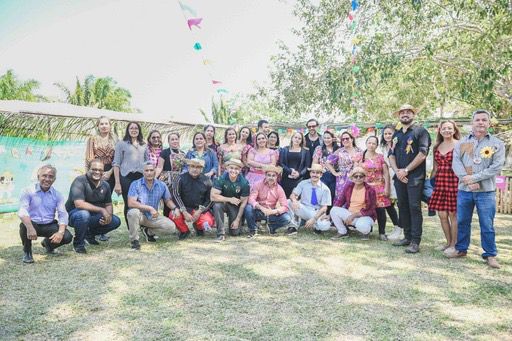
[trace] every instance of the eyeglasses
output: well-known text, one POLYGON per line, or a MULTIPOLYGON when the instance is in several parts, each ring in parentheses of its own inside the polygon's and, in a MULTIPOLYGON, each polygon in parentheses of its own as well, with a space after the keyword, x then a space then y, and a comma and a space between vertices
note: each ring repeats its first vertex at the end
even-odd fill
POLYGON ((90 172, 104 172, 104 170, 102 169, 94 168, 89 169, 92 171, 90 172))
POLYGON ((348 141, 351 139, 349 137, 345 137, 340 139, 343 141, 348 141))
POLYGON ((161 137, 159 136, 153 136, 150 138, 155 139, 161 139, 161 137))
POLYGON ((317 125, 311 125, 307 126, 308 129, 312 129, 317 127, 317 125))
POLYGON ((356 174, 352 176, 352 178, 357 179, 361 179, 365 178, 365 175, 361 174, 356 174))

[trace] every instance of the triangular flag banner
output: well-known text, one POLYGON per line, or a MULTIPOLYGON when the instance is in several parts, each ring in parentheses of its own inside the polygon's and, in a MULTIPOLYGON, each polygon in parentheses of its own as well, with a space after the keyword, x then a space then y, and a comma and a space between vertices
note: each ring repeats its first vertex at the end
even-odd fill
POLYGON ((180 6, 182 10, 182 11, 186 11, 190 13, 191 15, 195 16, 197 15, 196 11, 192 9, 192 8, 181 1, 179 1, 180 6))
POLYGON ((201 27, 198 25, 202 23, 203 18, 191 18, 187 20, 187 23, 190 30, 192 29, 192 26, 195 26, 200 29, 201 27))
POLYGON ((212 61, 208 59, 203 59, 203 64, 206 65, 211 65, 212 63, 212 61))
POLYGON ((217 89, 217 93, 221 94, 222 93, 227 94, 228 92, 228 90, 223 88, 219 88, 221 89, 217 89))
POLYGON ((198 51, 202 49, 202 47, 200 43, 198 42, 196 42, 193 47, 194 49, 198 51))
POLYGON ((213 80, 212 79, 212 83, 213 85, 222 84, 222 82, 221 81, 213 80))
POLYGON ((356 11, 358 9, 359 5, 358 1, 356 0, 352 0, 351 4, 352 10, 352 11, 356 11))

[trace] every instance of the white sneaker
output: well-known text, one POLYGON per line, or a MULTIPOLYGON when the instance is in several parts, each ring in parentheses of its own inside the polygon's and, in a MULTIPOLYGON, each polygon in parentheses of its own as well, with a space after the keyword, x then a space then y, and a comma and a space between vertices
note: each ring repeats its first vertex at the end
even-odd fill
POLYGON ((403 230, 403 229, 397 226, 395 226, 393 231, 386 237, 391 240, 397 240, 401 239, 402 234, 403 230))

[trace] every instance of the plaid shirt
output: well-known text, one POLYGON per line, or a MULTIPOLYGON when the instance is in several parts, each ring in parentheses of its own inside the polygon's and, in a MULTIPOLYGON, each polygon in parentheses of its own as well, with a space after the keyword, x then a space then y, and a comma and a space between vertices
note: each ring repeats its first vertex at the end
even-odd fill
MULTIPOLYGON (((141 178, 131 183, 128 194, 128 197, 135 198, 139 202, 144 205, 148 205, 152 207, 158 211, 159 207, 160 199, 167 200, 172 199, 168 188, 165 183, 155 178, 151 190, 148 186, 144 178, 141 178)), ((144 212, 144 215, 149 219, 151 219, 151 214, 148 212, 144 212)))

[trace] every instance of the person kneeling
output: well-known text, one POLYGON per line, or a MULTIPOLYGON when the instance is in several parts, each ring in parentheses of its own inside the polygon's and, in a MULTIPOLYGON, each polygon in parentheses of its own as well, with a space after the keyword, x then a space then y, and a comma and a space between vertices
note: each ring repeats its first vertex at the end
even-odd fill
POLYGON ((248 203, 245 209, 244 215, 249 228, 249 238, 254 237, 257 233, 256 221, 266 220, 270 235, 275 235, 277 228, 286 226, 290 223, 291 218, 288 212, 287 201, 284 190, 277 182, 278 177, 282 172, 282 168, 274 166, 266 166, 264 170, 266 178, 258 182, 252 187, 248 203))
POLYGON ((85 240, 91 245, 99 245, 94 236, 104 234, 116 229, 120 226, 121 222, 119 218, 113 214, 110 185, 106 181, 102 180, 104 169, 104 163, 99 159, 95 159, 90 162, 88 172, 84 175, 78 176, 73 182, 71 186, 68 199, 66 203, 66 209, 69 215, 69 226, 75 227, 75 237, 73 243, 74 250, 78 253, 86 253, 85 240))
POLYGON ((148 242, 156 242, 155 233, 164 234, 170 234, 176 232, 175 224, 167 217, 159 215, 158 211, 160 200, 163 200, 165 204, 171 211, 177 209, 172 201, 168 187, 161 180, 155 179, 155 166, 150 162, 145 162, 143 169, 143 178, 134 181, 130 186, 128 194, 128 207, 130 208, 127 214, 129 232, 129 236, 131 243, 131 249, 140 250, 139 235, 139 228, 143 232, 148 242))
POLYGON ((343 191, 340 204, 340 207, 332 207, 330 214, 332 220, 337 229, 338 233, 333 239, 342 238, 348 236, 347 227, 352 230, 356 230, 360 232, 363 240, 368 240, 373 224, 376 219, 376 193, 374 189, 365 182, 366 172, 362 167, 356 166, 351 172, 350 176, 351 182, 347 183, 343 191))
POLYGON ((22 241, 24 254, 23 259, 23 263, 33 263, 32 248, 32 240, 36 240, 39 235, 45 237, 41 244, 46 250, 48 254, 54 254, 57 248, 72 241, 72 235, 66 228, 68 221, 68 214, 65 209, 63 196, 52 186, 56 179, 56 168, 51 165, 43 165, 37 173, 39 183, 24 190, 20 199, 20 206, 18 215, 21 220, 19 233, 22 241), (57 212, 58 220, 54 220, 57 212))
POLYGON ((292 221, 288 230, 288 235, 292 235, 297 233, 298 224, 295 221, 295 216, 302 220, 305 220, 305 228, 314 228, 315 232, 319 233, 330 229, 330 222, 325 215, 327 208, 332 202, 330 190, 320 179, 323 173, 323 167, 319 164, 314 164, 308 169, 310 172, 310 179, 303 180, 294 188, 292 193, 288 202, 289 211, 292 218, 292 221))
POLYGON ((210 200, 210 194, 212 186, 212 182, 210 178, 202 174, 205 162, 200 159, 192 159, 187 160, 188 172, 180 175, 176 187, 173 191, 174 198, 179 207, 179 210, 175 210, 169 214, 169 218, 176 224, 177 228, 180 232, 179 239, 181 240, 186 238, 191 234, 186 222, 193 223, 197 236, 203 236, 205 230, 209 230, 214 226, 215 222, 213 215, 209 210, 212 204, 210 200))

